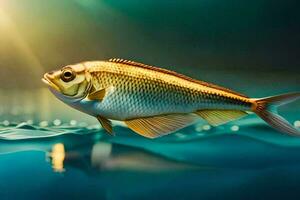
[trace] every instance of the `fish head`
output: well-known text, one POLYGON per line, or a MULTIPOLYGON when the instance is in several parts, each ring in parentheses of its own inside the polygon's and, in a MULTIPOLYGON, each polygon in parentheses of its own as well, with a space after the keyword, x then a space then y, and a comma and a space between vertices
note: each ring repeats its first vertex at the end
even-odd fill
POLYGON ((59 70, 54 71, 50 72, 44 74, 44 76, 41 80, 46 84, 47 84, 50 89, 55 95, 61 99, 75 101, 80 100, 86 97, 91 87, 90 75, 89 74, 87 70, 87 68, 84 64, 80 63, 81 64, 69 65, 64 67, 59 70))

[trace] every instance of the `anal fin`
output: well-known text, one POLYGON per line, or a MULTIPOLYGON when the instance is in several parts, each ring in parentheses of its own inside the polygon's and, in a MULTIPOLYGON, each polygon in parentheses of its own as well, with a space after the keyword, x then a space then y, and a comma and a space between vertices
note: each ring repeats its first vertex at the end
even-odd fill
POLYGON ((171 114, 169 115, 165 115, 157 116, 127 120, 125 122, 127 126, 135 132, 145 137, 150 138, 155 138, 163 136, 189 125, 195 122, 198 118, 195 114, 171 114))
POLYGON ((195 113, 197 114, 206 121, 213 126, 216 126, 227 123, 227 122, 235 120, 240 118, 243 117, 248 114, 247 112, 239 110, 212 110, 206 109, 208 110, 199 110, 195 113))

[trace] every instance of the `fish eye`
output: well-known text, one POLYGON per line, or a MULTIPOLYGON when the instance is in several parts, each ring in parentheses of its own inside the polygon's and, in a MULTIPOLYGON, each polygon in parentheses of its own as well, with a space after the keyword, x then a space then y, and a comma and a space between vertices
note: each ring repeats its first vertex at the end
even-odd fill
POLYGON ((73 80, 74 80, 76 75, 75 74, 72 70, 73 69, 65 69, 62 71, 61 78, 64 82, 69 82, 73 80))

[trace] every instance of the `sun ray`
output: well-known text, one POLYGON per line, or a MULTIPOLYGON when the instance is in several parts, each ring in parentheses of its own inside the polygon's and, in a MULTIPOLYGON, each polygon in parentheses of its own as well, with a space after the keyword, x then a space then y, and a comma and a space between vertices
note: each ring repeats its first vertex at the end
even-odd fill
POLYGON ((38 77, 43 73, 43 70, 42 65, 39 59, 32 50, 27 42, 22 36, 19 32, 18 29, 16 25, 10 17, 4 10, 4 9, 0 7, 0 30, 2 34, 6 36, 8 40, 12 42, 12 43, 16 48, 16 50, 23 54, 25 59, 27 63, 24 64, 24 66, 29 68, 34 71, 32 73, 38 77))
MULTIPOLYGON (((43 69, 42 65, 39 59, 31 48, 30 46, 19 31, 17 26, 8 14, 4 11, 3 7, 4 6, 0 7, 0 35, 1 35, 7 39, 15 49, 15 51, 19 53, 19 55, 22 55, 22 59, 24 59, 24 68, 28 69, 32 77, 32 80, 39 80, 42 75, 44 70, 43 69)), ((41 105, 40 109, 44 110, 43 114, 41 114, 41 118, 46 119, 49 117, 49 103, 48 96, 47 96, 44 91, 40 96, 42 104, 41 105)), ((15 87, 21 86, 22 82, 18 81, 14 79, 15 83, 15 87)), ((10 105, 13 106, 17 106, 15 105, 10 105)))

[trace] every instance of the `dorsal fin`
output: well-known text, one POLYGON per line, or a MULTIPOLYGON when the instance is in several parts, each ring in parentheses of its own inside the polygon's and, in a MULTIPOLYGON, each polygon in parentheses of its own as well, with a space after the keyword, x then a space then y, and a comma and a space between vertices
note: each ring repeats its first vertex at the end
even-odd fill
POLYGON ((189 77, 175 72, 170 70, 164 69, 157 67, 141 63, 133 61, 117 58, 111 58, 113 59, 109 59, 109 62, 124 64, 134 66, 143 68, 151 70, 154 70, 159 72, 164 73, 178 77, 192 82, 200 84, 204 86, 209 87, 227 92, 237 95, 245 97, 247 97, 247 96, 231 90, 220 86, 202 81, 194 79, 189 77))
POLYGON ((153 66, 152 66, 137 62, 123 59, 117 58, 111 58, 113 59, 109 59, 109 62, 119 63, 124 64, 131 65, 139 67, 148 68, 158 68, 153 66))

